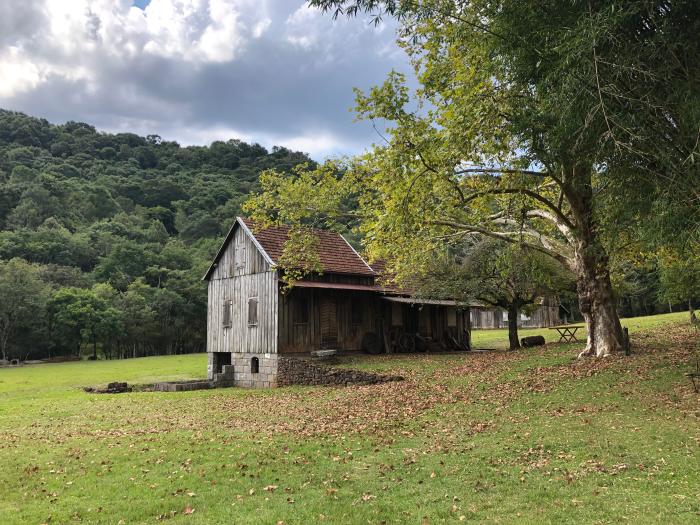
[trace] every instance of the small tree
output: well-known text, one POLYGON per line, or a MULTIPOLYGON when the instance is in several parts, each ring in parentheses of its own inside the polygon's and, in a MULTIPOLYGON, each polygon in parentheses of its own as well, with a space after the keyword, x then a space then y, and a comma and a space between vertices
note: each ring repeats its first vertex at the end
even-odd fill
POLYGON ((660 253, 659 260, 660 297, 671 302, 687 302, 691 321, 694 315, 694 307, 693 300, 700 297, 700 256, 698 251, 700 247, 694 243, 685 250, 672 250, 667 248, 660 253))
POLYGON ((82 342, 86 341, 92 344, 93 358, 97 359, 97 348, 98 342, 108 341, 121 333, 121 316, 119 311, 111 304, 116 296, 113 288, 107 284, 96 284, 92 289, 70 288, 59 289, 54 295, 51 301, 51 309, 57 333, 63 338, 64 342, 76 349, 76 354, 79 355, 82 342))
POLYGON ((48 286, 40 279, 40 271, 38 267, 18 258, 14 258, 7 262, 0 261, 0 350, 3 360, 8 360, 10 343, 19 343, 13 339, 22 330, 35 333, 44 329, 48 286))
POLYGON ((418 280, 421 294, 455 298, 463 302, 474 300, 506 310, 508 314, 509 344, 511 350, 520 347, 518 332, 518 318, 522 309, 534 304, 539 298, 570 293, 574 286, 573 276, 552 259, 540 253, 513 245, 508 245, 492 239, 485 239, 472 246, 463 246, 458 256, 445 256, 438 259, 431 271, 418 280))

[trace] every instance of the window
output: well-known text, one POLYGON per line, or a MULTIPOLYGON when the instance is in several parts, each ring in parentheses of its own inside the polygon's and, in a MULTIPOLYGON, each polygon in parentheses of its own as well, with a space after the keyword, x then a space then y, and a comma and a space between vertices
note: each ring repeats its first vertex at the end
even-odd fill
POLYGON ((361 325, 364 319, 364 315, 363 304, 361 300, 356 298, 351 301, 351 325, 361 325))
POLYGON ((248 298, 248 326, 256 326, 258 323, 258 297, 248 298))
POLYGON ((309 309, 308 300, 305 298, 299 298, 297 301, 297 306, 294 312, 294 324, 308 324, 309 320, 309 309))
POLYGON ((259 372, 259 361, 258 357, 253 357, 251 360, 251 374, 258 374, 259 372))
POLYGON ((232 300, 227 300, 223 302, 222 327, 231 327, 232 323, 232 300))

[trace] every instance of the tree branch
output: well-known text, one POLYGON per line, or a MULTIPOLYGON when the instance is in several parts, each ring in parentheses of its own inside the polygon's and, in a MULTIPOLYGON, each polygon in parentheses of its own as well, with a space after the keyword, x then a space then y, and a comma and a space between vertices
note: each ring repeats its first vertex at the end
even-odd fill
POLYGON ((564 236, 569 244, 573 244, 574 239, 573 234, 569 226, 560 222, 557 216, 552 214, 545 210, 539 209, 529 210, 526 214, 526 216, 531 217, 537 217, 545 219, 550 221, 555 224, 555 225, 564 236))
POLYGON ((567 226, 571 230, 575 230, 574 226, 562 211, 553 203, 548 199, 537 193, 531 190, 520 188, 495 188, 490 190, 486 190, 474 193, 466 197, 464 204, 481 197, 488 195, 511 194, 519 194, 527 196, 551 209, 563 224, 567 226))
POLYGON ((507 233, 499 232, 494 232, 485 228, 469 224, 446 220, 436 220, 434 221, 428 221, 430 224, 442 226, 446 226, 462 230, 466 233, 479 233, 486 236, 514 244, 519 244, 530 249, 534 250, 549 256, 556 260, 569 269, 571 266, 569 259, 563 255, 545 247, 511 238, 507 233))

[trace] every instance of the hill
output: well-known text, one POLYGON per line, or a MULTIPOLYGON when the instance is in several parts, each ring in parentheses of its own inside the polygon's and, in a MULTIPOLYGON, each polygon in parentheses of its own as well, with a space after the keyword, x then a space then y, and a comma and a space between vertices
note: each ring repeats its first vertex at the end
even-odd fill
POLYGON ((0 291, 5 299, 5 318, 0 305, 0 347, 6 357, 26 358, 78 352, 81 345, 90 344, 104 349, 110 356, 130 356, 203 350, 206 308, 206 288, 199 280, 223 236, 249 192, 256 187, 260 171, 269 168, 285 171, 302 162, 314 163, 305 154, 276 147, 269 151, 260 145, 234 140, 213 142, 210 146, 183 146, 155 135, 144 137, 132 133, 104 134, 85 122, 73 122, 57 125, 21 113, 0 110, 0 291), (20 301, 31 293, 29 304, 13 305, 11 300, 20 301), (8 343, 1 345, 6 331, 8 343))

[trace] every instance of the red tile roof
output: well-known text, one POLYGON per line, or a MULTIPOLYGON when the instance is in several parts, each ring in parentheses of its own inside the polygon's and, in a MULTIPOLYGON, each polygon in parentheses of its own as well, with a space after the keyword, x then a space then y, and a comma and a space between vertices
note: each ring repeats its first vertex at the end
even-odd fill
MULTIPOLYGON (((369 266, 341 235, 327 230, 313 229, 313 233, 318 242, 319 256, 323 273, 331 273, 370 276, 374 277, 375 273, 369 266)), ((281 256, 290 231, 290 226, 275 226, 262 229, 249 219, 241 219, 274 263, 278 263, 281 256)))

